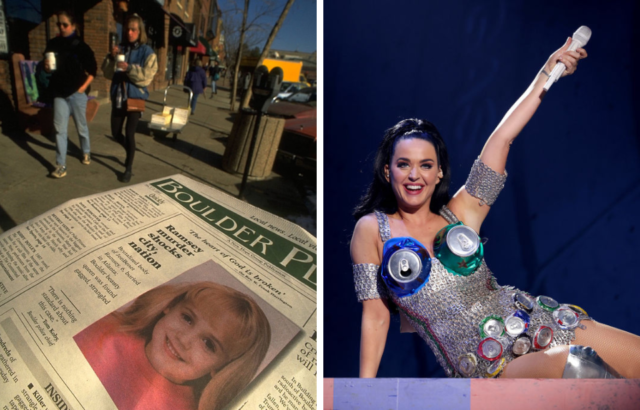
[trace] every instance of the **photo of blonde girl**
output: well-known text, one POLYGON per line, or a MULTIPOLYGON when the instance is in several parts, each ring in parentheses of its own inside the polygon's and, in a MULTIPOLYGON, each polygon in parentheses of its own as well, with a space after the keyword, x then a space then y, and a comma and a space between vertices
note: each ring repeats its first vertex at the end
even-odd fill
MULTIPOLYGON (((264 311, 251 296, 234 288, 210 281, 166 283, 141 295, 131 303, 97 321, 73 338, 119 410, 148 409, 222 409, 244 389, 265 365, 264 361, 272 341, 272 326, 264 311)), ((290 336, 288 341, 281 340, 280 344, 290 341, 298 330, 289 330, 290 336)))

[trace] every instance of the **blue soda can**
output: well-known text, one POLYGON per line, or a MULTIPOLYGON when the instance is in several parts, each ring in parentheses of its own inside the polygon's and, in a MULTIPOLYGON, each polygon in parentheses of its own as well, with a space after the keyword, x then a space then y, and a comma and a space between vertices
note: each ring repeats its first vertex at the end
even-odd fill
POLYGON ((409 237, 391 238, 385 242, 383 250, 383 267, 381 275, 388 288, 392 291, 399 297, 404 297, 412 295, 419 291, 429 281, 431 266, 431 260, 425 247, 418 241, 409 237))
POLYGON ((530 322, 530 317, 528 313, 523 310, 517 310, 511 315, 506 318, 505 323, 505 329, 508 334, 513 337, 516 337, 528 330, 530 322))

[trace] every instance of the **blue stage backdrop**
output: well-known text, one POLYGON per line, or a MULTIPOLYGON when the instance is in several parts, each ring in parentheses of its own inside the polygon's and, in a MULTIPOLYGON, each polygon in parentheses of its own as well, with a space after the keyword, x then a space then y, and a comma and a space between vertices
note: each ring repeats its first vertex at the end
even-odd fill
MULTIPOLYGON (((594 33, 586 49, 589 54, 574 75, 561 79, 550 90, 535 116, 515 141, 507 163, 508 183, 483 225, 481 236, 490 238, 485 247, 486 261, 501 285, 512 285, 536 295, 548 295, 563 303, 578 304, 598 321, 640 335, 640 143, 638 122, 640 98, 640 1, 567 1, 449 0, 385 2, 325 0, 324 5, 324 271, 324 376, 329 377, 356 377, 358 373, 361 306, 355 298, 348 244, 355 223, 350 214, 372 177, 372 158, 385 130, 403 118, 416 117, 435 122, 448 145, 452 166, 452 194, 463 185, 475 158, 504 114, 528 86, 545 61, 580 25, 588 25, 594 33)), ((445 377, 430 351, 416 334, 400 334, 398 318, 393 321, 378 377, 445 377)))

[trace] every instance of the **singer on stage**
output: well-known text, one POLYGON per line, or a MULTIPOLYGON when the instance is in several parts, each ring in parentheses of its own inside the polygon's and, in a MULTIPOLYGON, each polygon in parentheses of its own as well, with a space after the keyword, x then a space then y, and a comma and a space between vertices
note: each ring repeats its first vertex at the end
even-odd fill
POLYGON ((510 146, 538 108, 545 93, 544 88, 556 65, 565 65, 561 77, 575 73, 579 61, 588 56, 583 47, 571 47, 571 37, 565 45, 551 55, 528 88, 506 114, 488 140, 471 170, 465 185, 451 197, 449 193, 450 168, 446 146, 437 129, 429 121, 406 119, 387 130, 379 146, 374 162, 374 178, 354 212, 357 223, 350 243, 357 297, 363 303, 360 361, 360 377, 375 377, 385 347, 391 312, 399 312, 403 330, 416 331, 429 346, 449 377, 572 378, 640 378, 640 337, 595 321, 580 307, 556 302, 551 295, 532 295, 511 287, 498 285, 484 261, 483 244, 477 233, 507 180, 506 162, 510 146))

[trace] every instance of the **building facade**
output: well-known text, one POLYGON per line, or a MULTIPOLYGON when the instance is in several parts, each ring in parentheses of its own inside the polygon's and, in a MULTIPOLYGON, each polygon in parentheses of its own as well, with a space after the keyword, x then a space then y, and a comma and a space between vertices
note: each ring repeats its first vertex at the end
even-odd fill
MULTIPOLYGON (((214 55, 214 51, 219 50, 222 37, 222 27, 219 8, 216 0, 71 0, 71 7, 77 16, 77 27, 84 41, 93 49, 99 67, 110 50, 113 35, 117 34, 119 41, 123 38, 123 22, 129 14, 136 13, 144 19, 149 43, 157 54, 159 69, 149 89, 153 90, 166 88, 169 84, 181 84, 192 58, 202 58, 206 64, 214 55)), ((21 26, 15 30, 9 30, 9 55, 0 56, 0 89, 8 98, 15 99, 13 75, 21 73, 13 73, 11 67, 11 54, 16 52, 24 55, 26 59, 41 60, 48 40, 58 35, 55 13, 61 3, 55 0, 42 0, 42 21, 38 24, 32 24, 25 28, 21 26), (20 35, 20 39, 12 37, 12 32, 16 36, 20 35)), ((110 83, 98 69, 98 74, 91 86, 91 94, 99 98, 107 97, 110 83)))

